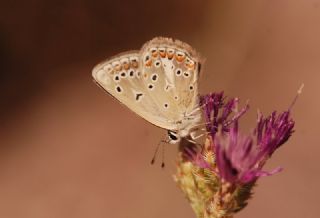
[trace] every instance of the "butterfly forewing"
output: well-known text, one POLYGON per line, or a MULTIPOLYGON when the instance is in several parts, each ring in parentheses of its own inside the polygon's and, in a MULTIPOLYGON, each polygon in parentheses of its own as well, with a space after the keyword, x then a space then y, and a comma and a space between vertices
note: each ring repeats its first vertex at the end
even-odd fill
POLYGON ((165 114, 161 114, 156 103, 151 98, 146 86, 145 86, 143 77, 140 66, 140 57, 138 52, 131 52, 116 56, 97 65, 93 70, 92 74, 94 79, 101 87, 131 110, 148 121, 162 128, 173 129, 176 127, 168 123, 165 114))

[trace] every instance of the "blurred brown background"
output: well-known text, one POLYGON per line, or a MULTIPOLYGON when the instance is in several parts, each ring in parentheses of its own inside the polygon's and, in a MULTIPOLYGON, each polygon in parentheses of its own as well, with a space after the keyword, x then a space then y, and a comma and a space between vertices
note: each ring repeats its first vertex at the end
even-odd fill
POLYGON ((318 218, 317 210, 320 180, 319 169, 319 138, 320 104, 319 100, 320 62, 320 0, 226 0, 188 1, 184 0, 140 1, 117 1, 33 0, 28 1, 2 1, 0 11, 0 138, 1 142, 0 171, 0 218, 52 218, 153 217, 194 217, 192 210, 172 180, 176 147, 168 146, 166 152, 167 169, 161 170, 159 165, 150 166, 149 162, 155 147, 164 132, 136 116, 104 93, 91 80, 91 70, 94 65, 109 56, 125 50, 139 49, 144 42, 156 36, 170 36, 187 42, 197 49, 207 60, 201 84, 201 93, 224 90, 228 96, 238 96, 244 101, 250 98, 251 110, 244 122, 244 129, 255 123, 255 112, 258 108, 269 114, 273 109, 286 110, 301 83, 305 82, 305 89, 294 108, 293 115, 296 120, 296 132, 291 139, 273 158, 265 168, 270 169, 281 164, 285 169, 283 173, 260 180, 253 200, 237 217, 285 218, 318 218))

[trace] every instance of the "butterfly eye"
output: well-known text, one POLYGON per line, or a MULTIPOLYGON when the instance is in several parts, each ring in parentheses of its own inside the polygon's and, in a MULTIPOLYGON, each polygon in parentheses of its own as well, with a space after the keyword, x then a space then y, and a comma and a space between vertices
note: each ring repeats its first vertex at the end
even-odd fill
POLYGON ((190 85, 189 88, 190 91, 194 90, 194 86, 192 85, 190 85))
POLYGON ((155 66, 155 67, 159 68, 161 66, 161 62, 162 61, 158 60, 157 61, 156 60, 154 64, 155 66))
POLYGON ((152 81, 156 82, 158 78, 158 75, 157 74, 153 74, 151 77, 152 81))
POLYGON ((176 75, 179 76, 181 76, 182 72, 182 71, 179 67, 176 71, 176 75))
POLYGON ((177 133, 169 130, 168 133, 169 138, 174 141, 177 141, 178 140, 178 136, 177 133))
POLYGON ((171 144, 176 144, 181 141, 181 137, 176 133, 178 132, 174 132, 170 130, 168 130, 168 136, 170 145, 171 144))
POLYGON ((121 86, 116 86, 116 90, 119 94, 120 92, 121 94, 122 90, 121 86))
POLYGON ((166 110, 169 106, 169 104, 168 103, 164 103, 164 107, 166 110))

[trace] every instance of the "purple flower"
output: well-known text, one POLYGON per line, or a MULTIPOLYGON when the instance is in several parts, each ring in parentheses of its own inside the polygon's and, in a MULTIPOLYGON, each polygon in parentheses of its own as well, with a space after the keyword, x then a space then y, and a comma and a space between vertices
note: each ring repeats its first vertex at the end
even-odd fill
POLYGON ((258 119, 257 126, 254 132, 257 138, 257 142, 262 150, 267 150, 270 157, 274 151, 287 141, 293 132, 294 122, 290 117, 290 112, 286 111, 277 116, 277 114, 275 111, 269 116, 264 119, 262 113, 258 113, 258 119))
POLYGON ((201 104, 204 108, 206 123, 206 128, 212 139, 212 145, 207 148, 211 152, 215 153, 215 160, 216 166, 213 170, 212 165, 208 164, 201 153, 193 156, 193 162, 201 168, 208 168, 218 175, 224 180, 233 184, 244 184, 256 181, 259 177, 272 175, 283 170, 279 167, 270 172, 263 171, 262 168, 268 158, 272 155, 274 151, 287 141, 293 132, 294 122, 290 117, 290 112, 289 110, 279 114, 275 112, 265 118, 260 112, 258 115, 257 125, 252 134, 246 135, 239 134, 238 127, 239 119, 249 108, 248 104, 238 112, 237 110, 238 102, 238 98, 233 98, 224 103, 223 92, 206 95, 201 98, 201 104))
POLYGON ((208 132, 217 132, 218 128, 218 113, 221 108, 222 108, 223 104, 223 92, 219 92, 221 93, 213 93, 203 96, 200 97, 200 105, 205 107, 204 108, 205 115, 206 127, 208 132))
POLYGON ((239 102, 238 98, 232 98, 225 104, 225 99, 222 92, 219 93, 213 93, 203 96, 201 96, 200 100, 200 104, 204 107, 206 126, 207 131, 211 134, 212 138, 215 138, 216 133, 221 130, 223 134, 224 133, 229 132, 230 126, 233 122, 237 121, 249 108, 248 104, 243 108, 239 111, 237 111, 239 102), (233 115, 230 119, 231 113, 233 115))
POLYGON ((224 137, 216 137, 214 141, 215 147, 216 161, 218 172, 221 177, 228 182, 235 184, 235 183, 242 184, 253 182, 257 179, 262 176, 267 176, 272 175, 277 172, 281 171, 281 168, 277 168, 270 172, 266 172, 261 169, 263 165, 259 164, 268 157, 269 154, 267 150, 261 150, 258 146, 254 141, 253 136, 245 136, 239 135, 238 131, 238 127, 237 121, 234 126, 230 128, 230 133, 224 137))

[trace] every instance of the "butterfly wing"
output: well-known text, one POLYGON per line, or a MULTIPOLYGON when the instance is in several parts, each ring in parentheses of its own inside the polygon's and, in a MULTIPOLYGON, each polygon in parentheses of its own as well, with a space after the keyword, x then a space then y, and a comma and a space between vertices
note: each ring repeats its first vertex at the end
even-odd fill
POLYGON ((193 111, 198 107, 198 81, 200 70, 200 65, 199 57, 193 49, 188 45, 180 41, 171 39, 158 37, 145 44, 140 52, 136 51, 120 54, 99 64, 94 68, 92 73, 95 80, 99 85, 114 97, 134 112, 153 124, 162 128, 176 131, 182 129, 181 122, 185 117, 190 116, 193 111))
MULTIPOLYGON (((151 94, 149 95, 157 105, 159 111, 166 116, 169 122, 177 124, 189 116, 191 123, 194 115, 197 115, 199 119, 200 113, 194 114, 193 113, 198 107, 198 82, 201 65, 199 55, 187 44, 180 41, 167 38, 157 37, 144 45, 141 51, 141 69, 144 79, 143 81, 151 94)), ((180 127, 177 127, 176 131, 186 127, 180 123, 180 127)))
POLYGON ((158 105, 150 95, 153 94, 148 88, 142 73, 140 57, 139 51, 133 51, 117 55, 95 66, 92 72, 92 75, 94 79, 101 87, 131 110, 143 118, 155 125, 167 129, 172 130, 176 128, 175 124, 168 122, 167 115, 158 110, 158 105))

